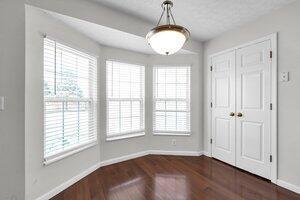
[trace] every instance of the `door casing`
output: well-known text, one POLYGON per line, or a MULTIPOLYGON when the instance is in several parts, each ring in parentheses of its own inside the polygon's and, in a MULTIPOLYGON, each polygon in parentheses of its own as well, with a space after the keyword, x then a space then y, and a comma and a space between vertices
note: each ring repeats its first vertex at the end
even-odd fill
MULTIPOLYGON (((270 39, 271 45, 272 56, 271 69, 271 99, 272 107, 270 119, 271 151, 272 158, 271 167, 271 174, 270 179, 273 183, 277 184, 277 168, 278 164, 277 153, 277 69, 278 71, 277 64, 277 33, 274 33, 261 38, 260 38, 244 44, 219 52, 208 56, 208 64, 207 68, 209 72, 212 64, 212 58, 215 56, 226 53, 231 51, 235 51, 241 48, 245 47, 265 41, 270 39)), ((211 89, 212 83, 212 76, 211 78, 212 73, 209 73, 208 80, 209 85, 208 92, 208 107, 209 107, 207 115, 208 119, 206 124, 208 128, 208 132, 207 136, 206 141, 208 145, 208 149, 205 153, 206 156, 212 157, 212 144, 210 143, 212 136, 212 110, 210 105, 212 101, 212 93, 211 95, 212 87, 211 89)))

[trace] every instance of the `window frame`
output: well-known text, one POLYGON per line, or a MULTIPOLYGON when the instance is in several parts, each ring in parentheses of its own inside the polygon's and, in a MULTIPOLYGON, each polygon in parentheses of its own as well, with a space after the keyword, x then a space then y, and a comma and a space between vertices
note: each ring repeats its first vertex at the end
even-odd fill
POLYGON ((106 141, 112 141, 131 138, 145 136, 145 70, 146 66, 145 64, 128 62, 127 61, 112 59, 106 59, 105 62, 105 68, 106 82, 105 80, 106 88, 106 93, 105 97, 106 103, 106 141), (110 62, 114 62, 142 67, 141 82, 141 90, 142 88, 141 94, 142 98, 109 98, 108 95, 108 79, 107 81, 108 73, 108 69, 107 71, 108 66, 107 63, 110 62), (140 115, 142 119, 141 118, 142 129, 134 131, 129 131, 118 134, 112 135, 114 136, 109 136, 108 132, 109 128, 109 102, 111 102, 112 101, 116 101, 121 103, 123 101, 128 101, 130 102, 139 101, 142 109, 140 109, 140 115))
POLYGON ((152 101, 152 133, 153 135, 162 136, 190 136, 191 134, 191 74, 192 66, 189 64, 186 64, 182 65, 153 65, 153 74, 152 85, 153 89, 152 90, 153 94, 152 101), (156 78, 156 73, 158 68, 165 69, 176 68, 189 68, 189 72, 187 75, 188 90, 187 91, 187 98, 156 98, 156 92, 157 92, 156 88, 157 82, 156 78), (156 112, 160 112, 158 111, 165 112, 184 112, 190 115, 188 120, 189 126, 189 130, 187 131, 174 131, 168 130, 164 131, 160 130, 155 130, 156 114, 156 112), (156 102, 159 101, 186 101, 187 103, 187 111, 167 110, 168 109, 162 110, 156 110, 156 102))
MULTIPOLYGON (((64 42, 62 42, 46 35, 44 35, 43 42, 43 102, 43 160, 43 165, 48 165, 52 163, 92 147, 98 144, 98 123, 97 118, 98 104, 97 100, 98 92, 98 88, 97 84, 98 80, 97 72, 98 60, 99 57, 91 53, 86 52, 86 51, 64 42), (95 61, 95 64, 91 70, 95 73, 89 81, 89 89, 88 93, 90 94, 92 89, 95 93, 90 97, 86 98, 86 97, 81 98, 77 97, 46 97, 44 93, 45 89, 44 87, 45 75, 45 42, 46 39, 55 42, 54 53, 56 55, 57 48, 56 45, 57 44, 64 46, 80 53, 84 54, 90 58, 90 59, 95 61), (46 122, 46 102, 59 102, 63 103, 68 102, 87 102, 91 105, 89 113, 92 113, 93 117, 93 121, 90 122, 94 124, 94 131, 92 134, 89 132, 90 135, 94 135, 94 139, 85 141, 64 149, 49 156, 46 155, 46 122)), ((56 62, 56 58, 54 58, 54 62, 56 62)))

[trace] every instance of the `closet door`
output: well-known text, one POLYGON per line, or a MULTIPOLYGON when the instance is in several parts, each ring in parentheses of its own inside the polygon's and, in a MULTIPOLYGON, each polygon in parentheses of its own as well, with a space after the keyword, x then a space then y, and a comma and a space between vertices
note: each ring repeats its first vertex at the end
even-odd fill
POLYGON ((270 73, 271 62, 269 54, 270 52, 270 40, 252 45, 236 50, 236 114, 236 166, 245 170, 266 178, 270 178, 270 162, 269 158, 270 154, 270 87, 271 86, 270 73))
POLYGON ((234 115, 235 109, 235 51, 230 52, 219 55, 212 58, 212 100, 212 156, 216 158, 232 165, 235 165, 235 119, 234 115))

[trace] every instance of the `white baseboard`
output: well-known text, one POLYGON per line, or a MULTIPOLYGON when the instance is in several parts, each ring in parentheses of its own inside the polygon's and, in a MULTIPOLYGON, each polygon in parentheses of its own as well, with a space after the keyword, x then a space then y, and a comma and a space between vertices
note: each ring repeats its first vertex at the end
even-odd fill
POLYGON ((201 151, 171 151, 155 150, 150 150, 149 149, 148 154, 155 155, 169 155, 186 156, 198 156, 203 155, 203 152, 201 151))
POLYGON ((132 159, 140 157, 151 154, 152 155, 169 155, 188 156, 199 156, 204 154, 200 151, 171 151, 153 150, 147 150, 149 151, 145 151, 137 153, 127 155, 116 158, 111 159, 104 161, 102 161, 100 165, 103 166, 105 166, 121 162, 132 159))
POLYGON ((86 170, 75 176, 70 179, 62 184, 56 187, 50 191, 43 195, 37 198, 36 200, 48 200, 61 192, 72 185, 88 175, 93 172, 99 168, 100 168, 100 164, 99 163, 95 165, 94 165, 86 170))
POLYGON ((53 197, 72 185, 81 179, 85 177, 99 168, 105 166, 117 163, 136 158, 151 154, 154 155, 170 155, 191 156, 198 156, 203 155, 203 151, 170 151, 152 150, 148 150, 150 151, 145 151, 127 155, 103 161, 89 168, 76 176, 73 177, 64 183, 56 187, 50 191, 43 195, 37 198, 36 200, 47 200, 53 197))
POLYGON ((203 151, 203 155, 208 156, 206 157, 211 157, 211 156, 210 152, 206 151, 203 151))
POLYGON ((300 194, 300 187, 295 185, 282 180, 277 179, 279 180, 277 180, 277 185, 281 186, 282 187, 297 193, 300 194))
POLYGON ((144 152, 140 152, 136 153, 123 156, 116 158, 111 159, 103 161, 100 163, 101 167, 117 163, 132 159, 144 156, 149 154, 148 151, 142 151, 144 152))

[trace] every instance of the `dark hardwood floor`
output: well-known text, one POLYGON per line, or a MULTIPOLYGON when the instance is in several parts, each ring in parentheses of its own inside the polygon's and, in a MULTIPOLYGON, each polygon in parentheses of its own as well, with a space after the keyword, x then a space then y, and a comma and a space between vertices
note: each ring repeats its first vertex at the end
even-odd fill
POLYGON ((204 156, 196 157, 172 156, 161 156, 149 155, 143 157, 104 167, 99 169, 57 195, 51 200, 96 200, 100 199, 115 200, 132 200, 149 199, 170 200, 176 199, 185 200, 183 199, 219 200, 232 199, 237 200, 241 199, 262 200, 300 200, 300 195, 277 186, 263 179, 240 170, 221 162, 204 156))

